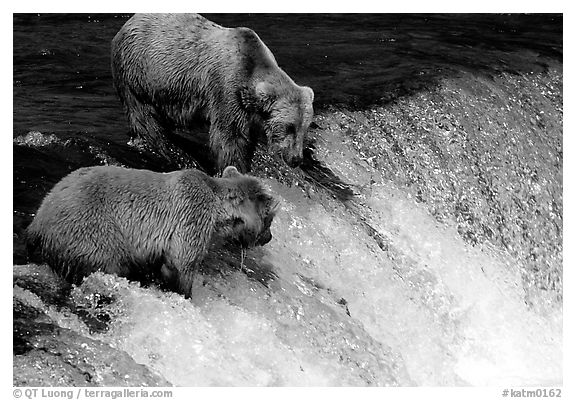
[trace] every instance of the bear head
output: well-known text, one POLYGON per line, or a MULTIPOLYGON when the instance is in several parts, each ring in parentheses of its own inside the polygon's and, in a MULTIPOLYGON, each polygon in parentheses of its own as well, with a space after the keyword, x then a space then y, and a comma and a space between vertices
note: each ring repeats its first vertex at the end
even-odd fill
POLYGON ((294 168, 302 163, 303 156, 304 139, 313 118, 313 105, 314 93, 311 88, 297 85, 292 82, 288 87, 279 83, 275 83, 268 80, 259 81, 252 89, 246 89, 242 95, 242 101, 245 107, 256 112, 260 118, 269 147, 272 152, 279 154, 286 164, 294 168))
POLYGON ((278 201, 268 194, 259 181, 255 178, 241 174, 234 166, 227 166, 223 172, 222 177, 218 179, 219 193, 223 206, 221 222, 218 226, 219 236, 238 241, 243 248, 265 245, 272 239, 270 228, 278 206, 278 201))

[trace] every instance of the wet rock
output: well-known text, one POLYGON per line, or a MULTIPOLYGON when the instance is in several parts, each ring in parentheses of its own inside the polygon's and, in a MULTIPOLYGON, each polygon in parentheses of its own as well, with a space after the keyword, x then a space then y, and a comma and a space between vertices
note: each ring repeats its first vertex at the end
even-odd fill
POLYGON ((27 265, 14 267, 13 330, 14 343, 13 350, 13 385, 18 386, 169 386, 170 383, 144 366, 137 363, 126 353, 100 341, 88 337, 79 332, 60 326, 65 320, 55 321, 51 316, 59 313, 56 309, 71 303, 63 293, 69 293, 69 288, 58 279, 46 266, 27 265), (45 286, 40 286, 43 281, 45 286))

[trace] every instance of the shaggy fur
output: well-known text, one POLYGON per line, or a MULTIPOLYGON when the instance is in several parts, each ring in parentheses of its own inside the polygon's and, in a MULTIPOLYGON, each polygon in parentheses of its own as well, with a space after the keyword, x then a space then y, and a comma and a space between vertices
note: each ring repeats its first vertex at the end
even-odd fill
POLYGON ((78 284, 86 276, 95 271, 102 271, 133 279, 163 274, 167 284, 186 296, 190 296, 195 268, 205 255, 210 244, 219 239, 237 239, 243 247, 266 244, 271 238, 270 227, 275 211, 274 200, 265 191, 257 179, 240 174, 234 167, 225 168, 222 178, 212 178, 200 171, 191 169, 162 174, 146 170, 129 169, 110 166, 80 168, 61 180, 44 199, 33 221, 27 229, 27 243, 30 253, 38 249, 42 259, 69 282, 78 284))
POLYGON ((297 166, 302 161, 303 139, 313 117, 313 91, 308 87, 299 86, 278 66, 272 53, 253 30, 246 28, 224 28, 198 15, 188 14, 137 14, 127 21, 112 41, 112 73, 117 92, 127 112, 133 135, 147 142, 169 160, 180 151, 172 140, 175 129, 187 129, 201 121, 210 122, 209 144, 221 172, 227 165, 236 165, 241 172, 249 171, 254 149, 260 137, 265 136, 272 151, 278 153, 291 166, 297 166))

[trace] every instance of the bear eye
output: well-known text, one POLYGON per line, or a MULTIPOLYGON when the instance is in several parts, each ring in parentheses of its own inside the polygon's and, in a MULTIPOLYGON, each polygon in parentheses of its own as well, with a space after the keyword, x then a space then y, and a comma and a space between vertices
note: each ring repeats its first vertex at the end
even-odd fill
POLYGON ((286 127, 286 133, 289 135, 295 135, 296 133, 296 126, 293 124, 288 124, 286 127))

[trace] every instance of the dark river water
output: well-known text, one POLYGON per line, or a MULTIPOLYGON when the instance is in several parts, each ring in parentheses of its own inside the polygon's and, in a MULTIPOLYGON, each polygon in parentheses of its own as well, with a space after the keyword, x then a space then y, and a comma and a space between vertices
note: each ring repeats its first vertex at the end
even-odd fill
MULTIPOLYGON (((252 27, 271 50, 279 64, 298 83, 315 89, 315 126, 309 131, 310 143, 307 154, 326 169, 289 168, 257 150, 253 171, 281 202, 272 226, 273 239, 265 246, 240 255, 229 250, 207 259, 195 284, 193 300, 110 275, 94 274, 70 291, 42 265, 14 266, 14 384, 34 386, 95 385, 262 386, 469 385, 502 387, 562 385, 562 319, 563 20, 562 15, 414 14, 214 14, 205 16, 221 25, 252 27), (334 188, 340 187, 354 195, 345 201, 334 188)), ((110 41, 130 15, 14 14, 13 107, 14 264, 26 264, 22 235, 44 196, 61 177, 82 166, 108 164, 165 171, 167 166, 155 156, 128 146, 128 124, 111 82, 110 41)))

